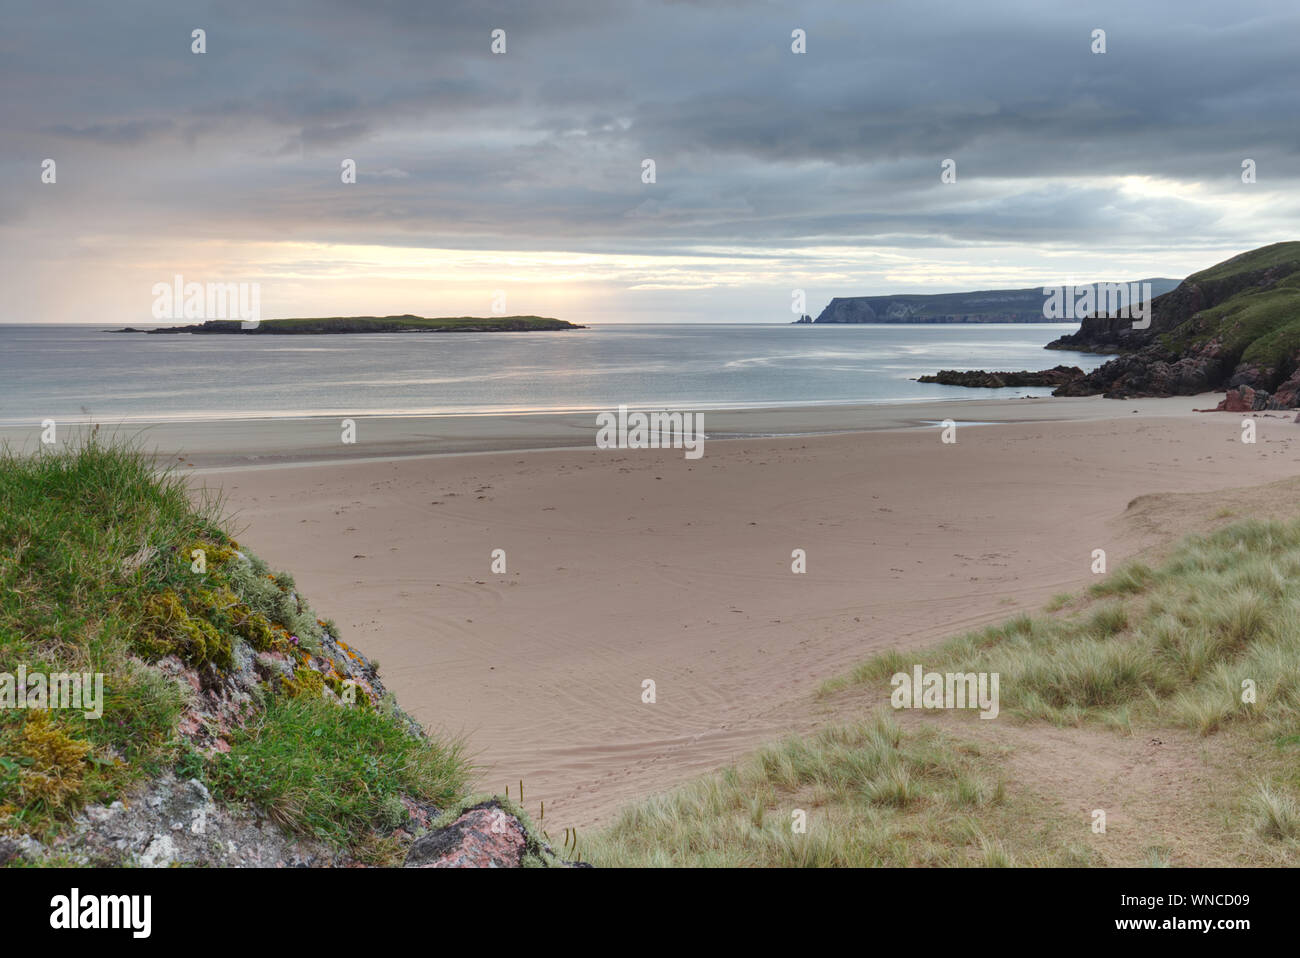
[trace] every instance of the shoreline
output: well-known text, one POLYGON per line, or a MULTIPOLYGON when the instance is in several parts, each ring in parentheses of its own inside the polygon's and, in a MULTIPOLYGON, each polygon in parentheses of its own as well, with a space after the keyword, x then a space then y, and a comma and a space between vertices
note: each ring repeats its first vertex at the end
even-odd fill
MULTIPOLYGON (((137 439, 160 458, 175 459, 188 468, 207 470, 231 467, 268 467, 550 450, 576 451, 595 447, 596 411, 422 415, 367 415, 139 422, 98 424, 102 436, 137 439), (356 442, 342 442, 340 423, 346 418, 356 422, 356 442)), ((1196 409, 1216 405, 1221 397, 1218 392, 1187 396, 1126 400, 1097 397, 1042 397, 1018 399, 977 399, 758 407, 695 407, 687 411, 702 413, 707 441, 778 439, 931 428, 949 418, 960 426, 1055 422, 1083 422, 1130 418, 1177 418, 1206 416, 1196 409)), ((40 448, 40 425, 0 425, 0 442, 25 455, 40 448)), ((90 423, 60 423, 59 444, 84 434, 90 423)))

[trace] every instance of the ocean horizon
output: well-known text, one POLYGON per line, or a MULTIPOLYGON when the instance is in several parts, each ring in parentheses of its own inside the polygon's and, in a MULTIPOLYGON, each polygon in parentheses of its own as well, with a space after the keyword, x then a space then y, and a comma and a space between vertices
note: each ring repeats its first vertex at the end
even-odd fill
POLYGON ((1077 328, 1069 323, 964 325, 610 324, 563 332, 380 334, 248 337, 109 333, 101 325, 0 325, 0 426, 44 420, 117 423, 290 418, 341 415, 411 416, 567 413, 616 408, 752 408, 1050 396, 1051 388, 968 389, 913 381, 941 369, 1038 370, 1062 363, 1092 370, 1109 356, 1043 350, 1046 343, 1077 328))

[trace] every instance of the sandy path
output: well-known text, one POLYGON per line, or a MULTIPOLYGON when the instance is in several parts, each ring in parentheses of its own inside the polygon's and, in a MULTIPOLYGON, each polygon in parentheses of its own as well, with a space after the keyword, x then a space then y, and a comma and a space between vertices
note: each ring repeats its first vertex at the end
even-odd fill
POLYGON ((1240 443, 1240 416, 1153 418, 1135 415, 1111 420, 962 427, 956 445, 943 445, 935 429, 710 443, 702 460, 687 461, 679 451, 555 451, 203 471, 202 482, 223 487, 254 551, 293 574, 320 614, 337 619, 346 639, 380 660, 384 678, 406 707, 427 725, 464 731, 484 766, 482 784, 496 791, 523 778, 529 807, 544 798, 548 823, 593 825, 617 806, 724 763, 759 742, 816 721, 815 687, 876 649, 919 645, 1041 603, 1054 592, 1088 585, 1092 549, 1106 548, 1112 564, 1150 541, 1152 532, 1128 528, 1116 519, 1135 496, 1161 492, 1202 492, 1269 481, 1297 473, 1299 427, 1280 417, 1260 419, 1257 444, 1240 443), (508 574, 490 573, 490 552, 506 549, 508 574), (808 574, 791 573, 791 550, 807 550, 808 574), (657 703, 641 702, 643 678, 657 683, 657 703))

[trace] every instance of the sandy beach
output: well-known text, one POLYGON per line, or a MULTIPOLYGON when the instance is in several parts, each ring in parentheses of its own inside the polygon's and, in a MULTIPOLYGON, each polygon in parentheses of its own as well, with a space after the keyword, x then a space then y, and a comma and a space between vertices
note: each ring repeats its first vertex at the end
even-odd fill
POLYGON ((379 660, 384 678, 407 709, 428 726, 464 733, 481 766, 481 785, 497 791, 522 779, 529 808, 545 800, 547 821, 591 827, 622 805, 725 763, 756 744, 817 722, 816 687, 877 649, 918 647, 1091 584, 1092 550, 1105 548, 1111 566, 1170 532, 1124 518, 1135 497, 1238 488, 1295 474, 1300 430, 1283 414, 1260 414, 1255 444, 1241 443, 1241 414, 1195 414, 1216 400, 1207 396, 1162 400, 1035 400, 707 412, 704 457, 689 461, 680 450, 595 449, 590 415, 359 421, 357 444, 339 444, 337 420, 159 424, 145 435, 203 486, 222 490, 243 542, 277 567, 289 570, 320 613, 338 620, 346 639, 379 660), (944 444, 932 422, 950 418, 961 424, 954 444, 944 444), (795 549, 806 550, 807 573, 791 572, 795 549), (505 550, 506 573, 490 571, 495 549, 505 550), (656 702, 641 701, 646 679, 655 682, 656 702))
POLYGON ((1300 249, 1294 131, 1278 120, 1299 75, 1300 7, 1293 2, 1130 5, 1084 17, 1063 4, 619 3, 210 6, 191 17, 146 0, 125 19, 109 6, 32 5, 7 17, 0 201, 0 590, 0 878, 12 874, 11 926, 193 944, 193 910, 237 869, 256 902, 224 938, 371 943, 375 916, 424 930, 407 905, 462 869, 553 870, 556 904, 572 902, 569 873, 610 890, 617 936, 639 894, 619 881, 678 887, 742 869, 777 901, 810 870, 856 899, 855 874, 884 874, 875 939, 910 943, 943 902, 959 901, 980 932, 1044 940, 1179 932, 1240 938, 1285 920, 1270 869, 1300 867, 1300 249), (1134 869, 1182 869, 1150 888, 1134 869), (286 890, 307 920, 285 922, 286 890))
MULTIPOLYGON (((94 420, 103 435, 128 438, 168 460, 179 460, 194 468, 277 465, 298 463, 550 449, 590 449, 594 442, 596 409, 561 413, 523 413, 492 415, 381 416, 354 415, 355 442, 342 442, 342 417, 332 416, 190 420, 116 423, 110 420, 94 420)), ((1154 418, 1194 416, 1193 408, 1213 408, 1223 396, 1209 394, 1197 397, 1108 401, 1097 398, 1027 398, 1016 400, 962 400, 919 402, 704 409, 704 427, 709 440, 768 438, 916 428, 950 419, 961 424, 1096 420, 1135 415, 1154 418)), ((0 425, 0 443, 25 454, 39 450, 43 427, 35 421, 26 425, 0 425)), ((60 444, 87 432, 89 422, 58 422, 55 436, 60 444)))

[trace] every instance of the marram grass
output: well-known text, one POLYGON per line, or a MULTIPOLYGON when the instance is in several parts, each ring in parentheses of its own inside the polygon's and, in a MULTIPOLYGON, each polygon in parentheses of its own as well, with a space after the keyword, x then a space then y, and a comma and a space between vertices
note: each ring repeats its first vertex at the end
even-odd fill
MULTIPOLYGON (((928 671, 1000 673, 1001 720, 1096 728, 1129 735, 1137 728, 1182 728, 1202 736, 1231 735, 1244 768, 1223 786, 1231 795, 1228 829, 1243 836, 1243 855, 1261 862, 1293 861, 1300 846, 1300 636, 1300 523, 1248 520, 1182 541, 1159 568, 1127 563, 1079 597, 1059 594, 1048 606, 1053 614, 1021 615, 924 651, 885 651, 822 687, 822 696, 860 696, 866 708, 887 706, 892 675, 922 663, 928 671), (1256 768, 1261 748, 1273 755, 1256 768)), ((1059 817, 1006 784, 999 754, 962 740, 958 731, 902 730, 883 712, 868 720, 767 746, 732 767, 625 810, 611 826, 584 839, 584 853, 597 864, 731 866, 928 865, 1056 865, 1101 863, 1086 846, 1062 838, 1059 817), (807 834, 794 832, 789 817, 796 807, 808 811, 807 834)), ((1147 850, 1152 865, 1169 865, 1170 850, 1161 846, 1147 850)))
POLYGON ((1032 812, 1024 803, 1010 801, 993 748, 960 741, 930 728, 905 733, 889 714, 878 713, 858 723, 830 726, 806 738, 794 737, 760 749, 736 765, 624 810, 608 828, 585 836, 580 843, 584 856, 598 866, 799 867, 1074 865, 1090 863, 1093 853, 1081 846, 1054 839, 1052 824, 1031 820, 1032 812), (796 827, 801 812, 805 829, 796 827))
POLYGON ((1091 601, 1057 615, 1025 616, 961 636, 925 652, 886 653, 865 662, 848 675, 824 684, 823 695, 866 684, 888 691, 888 677, 922 660, 928 670, 1001 673, 1002 710, 1066 726, 1092 721, 1112 725, 1122 711, 1130 720, 1186 728, 1205 735, 1237 722, 1281 736, 1300 728, 1300 522, 1247 521, 1185 540, 1159 569, 1127 564, 1089 590, 1091 601))

